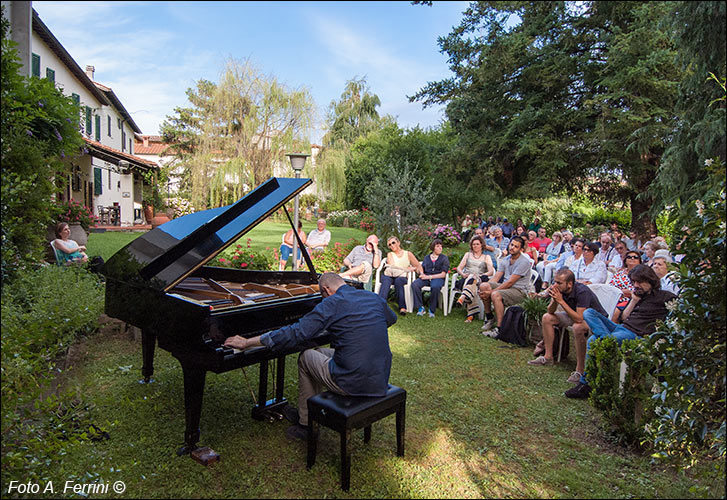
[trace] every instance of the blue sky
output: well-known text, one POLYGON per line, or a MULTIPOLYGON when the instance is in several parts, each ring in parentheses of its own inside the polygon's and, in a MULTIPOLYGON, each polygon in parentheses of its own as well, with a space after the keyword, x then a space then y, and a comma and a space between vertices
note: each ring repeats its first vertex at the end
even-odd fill
POLYGON ((308 88, 317 106, 319 128, 311 132, 311 141, 319 144, 326 111, 331 100, 339 98, 348 79, 366 76, 370 89, 381 98, 380 114, 394 115, 401 127, 435 127, 443 118, 443 108, 422 108, 420 103, 408 103, 406 96, 414 94, 428 82, 450 77, 445 55, 439 52, 437 37, 447 35, 460 21, 468 2, 436 2, 430 7, 401 2, 39 2, 32 5, 45 23, 83 69, 88 65, 95 66, 95 80, 112 88, 145 134, 156 134, 165 117, 172 114, 175 106, 187 106, 185 91, 201 78, 217 81, 227 58, 248 59, 265 75, 272 75, 291 88, 308 88))

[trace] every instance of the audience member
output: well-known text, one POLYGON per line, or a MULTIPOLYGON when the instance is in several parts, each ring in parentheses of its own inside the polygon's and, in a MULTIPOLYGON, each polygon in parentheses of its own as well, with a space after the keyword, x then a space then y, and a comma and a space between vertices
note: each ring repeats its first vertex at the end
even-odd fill
POLYGON ((500 226, 502 230, 503 234, 503 236, 509 240, 512 237, 515 230, 514 226, 509 222, 507 218, 503 218, 503 222, 500 226))
MULTIPOLYGON (((429 286, 431 292, 429 300, 429 317, 434 317, 439 298, 440 292, 445 283, 445 278, 450 266, 448 257, 442 253, 443 245, 441 239, 435 239, 430 246, 432 253, 424 258, 421 264, 421 271, 419 277, 412 284, 412 289, 414 306, 417 310, 417 315, 422 317, 425 313, 425 309, 423 305, 423 287, 429 286)), ((448 307, 444 303, 442 307, 448 307)))
POLYGON ((470 242, 470 251, 464 255, 456 269, 458 276, 462 276, 455 282, 455 289, 463 291, 457 302, 467 307, 467 316, 465 322, 470 323, 473 319, 478 307, 474 302, 475 295, 480 283, 488 281, 489 277, 495 274, 495 270, 492 260, 489 255, 483 253, 484 243, 480 237, 474 236, 470 242))
POLYGON ((381 252, 378 248, 378 237, 374 234, 368 236, 364 245, 359 245, 353 248, 349 255, 344 260, 344 266, 348 269, 339 275, 344 278, 352 278, 363 283, 368 283, 372 276, 373 270, 379 267, 381 260, 381 252))
POLYGON ((576 277, 576 281, 586 284, 599 283, 605 283, 607 278, 607 269, 603 262, 596 260, 595 255, 599 252, 599 248, 597 244, 593 242, 588 242, 584 244, 582 258, 573 263, 573 267, 571 269, 574 273, 576 277))
POLYGON ((542 281, 542 286, 547 287, 552 280, 552 272, 559 257, 564 251, 564 246, 561 233, 557 231, 552 234, 552 239, 545 249, 542 260, 536 264, 536 269, 538 272, 542 281))
POLYGON ((526 298, 529 287, 529 280, 532 264, 522 253, 525 243, 521 237, 515 237, 510 240, 509 255, 500 261, 500 268, 490 281, 480 284, 479 295, 483 302, 486 317, 483 327, 484 335, 494 337, 499 333, 499 328, 502 323, 505 307, 519 303, 526 298), (495 314, 492 313, 493 305, 495 314), (499 283, 502 278, 503 282, 499 283))
POLYGON ((582 238, 573 238, 570 245, 571 249, 569 252, 563 252, 556 263, 555 271, 557 271, 564 267, 572 270, 575 269, 576 261, 582 258, 582 253, 585 242, 582 238))
POLYGON ((400 244, 400 240, 395 236, 391 236, 388 240, 387 245, 391 250, 387 253, 386 264, 383 274, 380 278, 380 282, 379 295, 386 301, 388 297, 391 285, 395 287, 399 309, 399 314, 406 315, 405 287, 408 282, 408 272, 415 271, 421 272, 420 264, 412 252, 402 249, 400 244))
MULTIPOLYGON (((631 300, 622 315, 623 324, 616 324, 593 309, 587 309, 582 315, 593 333, 587 340, 587 354, 594 340, 606 337, 614 337, 620 346, 623 340, 644 337, 653 333, 656 328, 656 322, 665 320, 668 312, 666 304, 676 298, 676 294, 660 289, 661 284, 659 278, 651 268, 643 264, 634 267, 628 275, 634 287, 631 300)), ((578 384, 564 393, 566 397, 582 399, 587 398, 591 390, 585 372, 578 384)))
POLYGON ((614 249, 618 255, 613 256, 610 262, 607 266, 607 270, 612 273, 616 272, 624 266, 624 258, 628 250, 627 244, 620 240, 614 243, 614 249))
POLYGON ((677 284, 673 282, 671 278, 676 274, 669 271, 669 266, 673 261, 668 251, 664 249, 660 249, 655 252, 651 265, 652 268, 660 280, 662 290, 668 291, 678 295, 680 290, 677 284))
POLYGON ((612 245, 612 239, 609 233, 604 232, 599 236, 600 245, 600 249, 595 258, 599 261, 604 263, 606 267, 610 266, 613 259, 616 258, 617 260, 614 267, 621 267, 620 257, 612 245))
POLYGON ((311 252, 318 251, 325 251, 329 243, 330 243, 331 235, 330 231, 326 229, 326 220, 321 218, 317 220, 317 228, 309 232, 305 246, 310 249, 311 252))
POLYGON ((79 245, 75 240, 70 239, 71 230, 67 222, 59 222, 55 228, 56 239, 53 241, 53 245, 56 250, 55 254, 59 264, 65 265, 73 263, 84 263, 88 261, 88 257, 86 253, 86 245, 79 245))
POLYGON ((641 254, 637 251, 627 251, 624 257, 624 265, 614 275, 611 279, 608 284, 620 289, 622 294, 619 298, 615 309, 612 315, 611 320, 619 323, 621 314, 628 304, 632 294, 633 286, 629 278, 629 274, 631 270, 641 263, 641 254))
MULTIPOLYGON (((287 262, 293 251, 293 242, 295 238, 293 232, 292 228, 283 235, 280 250, 279 270, 282 271, 286 268, 287 262)), ((302 243, 306 245, 306 234, 302 229, 302 222, 298 221, 298 234, 302 243)), ((301 264, 301 248, 297 248, 297 254, 296 258, 299 268, 301 264)))
POLYGON ((626 243, 629 250, 634 250, 639 251, 641 247, 641 242, 638 238, 636 231, 630 230, 628 239, 625 237, 621 239, 626 243))
POLYGON ((546 252, 547 246, 553 241, 547 237, 546 230, 544 227, 540 227, 537 232, 537 237, 535 240, 538 246, 538 255, 542 258, 546 252))
POLYGON ((527 230, 529 231, 533 231, 537 234, 540 228, 541 228, 540 219, 537 217, 535 217, 532 223, 531 223, 527 226, 527 230))
POLYGON ((536 232, 531 230, 527 234, 526 249, 525 247, 524 252, 529 256, 533 263, 538 263, 538 258, 539 253, 538 251, 539 245, 536 240, 536 232))
POLYGON ((469 241, 469 239, 471 232, 472 220, 469 214, 466 214, 461 224, 461 232, 462 240, 465 242, 469 241))
POLYGON ((540 355, 527 363, 534 366, 553 365, 554 361, 554 340, 555 336, 554 327, 559 326, 563 335, 567 327, 573 326, 577 362, 575 371, 569 376, 568 381, 575 384, 579 382, 585 370, 586 342, 589 332, 589 328, 582 316, 587 309, 593 309, 605 318, 607 313, 603 308, 594 292, 586 285, 576 282, 573 272, 568 269, 562 269, 556 273, 554 284, 548 288, 547 292, 551 299, 547 312, 542 319, 543 342, 541 351, 536 350, 540 355))

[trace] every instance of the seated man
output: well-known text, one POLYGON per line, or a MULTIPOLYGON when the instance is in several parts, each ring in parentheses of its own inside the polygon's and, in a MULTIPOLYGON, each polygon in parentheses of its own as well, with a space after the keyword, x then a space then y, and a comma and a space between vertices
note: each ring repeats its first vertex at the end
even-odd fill
POLYGON ((542 350, 543 354, 528 362, 529 365, 541 366, 554 364, 554 347, 553 342, 555 337, 554 326, 559 325, 563 331, 569 326, 573 326, 575 339, 577 364, 576 369, 567 380, 572 383, 579 383, 585 369, 586 341, 588 337, 589 329, 582 316, 587 309, 592 309, 606 317, 607 313, 603 308, 594 292, 586 285, 575 281, 575 275, 567 267, 556 272, 553 286, 548 287, 547 292, 551 299, 547 312, 542 319, 543 343, 542 350))
POLYGON ((483 302, 486 318, 482 330, 486 336, 495 337, 499 334, 499 330, 504 314, 505 307, 519 303, 526 298, 530 285, 530 274, 532 267, 532 262, 521 252, 525 244, 523 238, 515 236, 511 239, 509 247, 509 255, 500 261, 500 268, 490 280, 481 284, 478 293, 483 302), (491 313, 494 304, 495 316, 491 313), (500 278, 505 280, 499 285, 500 278))
POLYGON ((310 252, 318 251, 320 252, 325 251, 329 243, 330 243, 331 235, 330 231, 326 229, 326 220, 321 218, 317 222, 317 229, 310 231, 305 244, 310 252))
POLYGON ((286 430, 288 438, 305 440, 307 436, 308 417, 307 400, 325 388, 338 394, 356 396, 383 396, 387 392, 392 356, 389 345, 387 328, 396 322, 396 316, 383 299, 370 292, 345 285, 344 280, 334 273, 327 272, 322 275, 318 283, 323 300, 296 323, 249 339, 239 336, 233 336, 226 339, 224 345, 240 349, 264 345, 273 350, 281 350, 290 348, 325 331, 334 336, 330 348, 309 349, 302 352, 298 359, 299 393, 297 411, 289 405, 283 412, 286 418, 295 424, 286 430))
MULTIPOLYGON (((633 286, 632 298, 621 316, 623 324, 616 324, 593 309, 587 309, 583 315, 586 322, 593 333, 587 342, 587 353, 593 342, 597 339, 610 336, 615 338, 619 344, 626 339, 634 339, 652 334, 656 329, 656 321, 665 319, 668 313, 667 303, 675 299, 677 295, 661 289, 660 279, 650 267, 640 263, 629 272, 629 277, 633 286)), ((565 397, 581 399, 587 398, 591 390, 584 372, 579 383, 574 387, 565 392, 565 397)))
POLYGON ((344 264, 348 269, 339 275, 344 278, 351 278, 363 283, 367 283, 371 278, 374 269, 378 268, 380 264, 382 254, 378 247, 378 237, 373 234, 368 236, 364 245, 359 245, 353 248, 349 254, 344 260, 344 264))

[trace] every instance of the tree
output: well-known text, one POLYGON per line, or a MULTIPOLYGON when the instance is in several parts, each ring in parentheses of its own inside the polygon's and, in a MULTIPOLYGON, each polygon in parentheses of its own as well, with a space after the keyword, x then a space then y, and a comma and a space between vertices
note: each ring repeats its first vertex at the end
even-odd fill
POLYGON ((197 82, 196 87, 186 90, 191 107, 175 108, 175 114, 163 122, 161 132, 165 142, 170 144, 187 174, 186 190, 190 193, 192 203, 198 207, 220 206, 234 201, 244 194, 245 186, 252 188, 271 176, 276 165, 287 165, 284 156, 286 152, 310 147, 307 136, 314 111, 312 98, 306 89, 292 90, 279 83, 276 78, 263 76, 248 62, 229 60, 218 84, 202 79, 197 82))
POLYGON ((325 192, 337 203, 342 202, 346 193, 347 177, 345 169, 346 159, 352 146, 358 138, 380 129, 387 122, 394 122, 389 118, 381 119, 376 108, 380 106, 380 98, 375 94, 371 93, 365 77, 359 79, 355 77, 348 81, 338 101, 332 100, 329 106, 327 121, 328 130, 323 138, 323 149, 317 160, 318 166, 318 176, 317 180, 325 192))
POLYGON ((722 2, 675 2, 670 20, 676 42, 680 49, 678 61, 684 73, 676 106, 679 122, 673 138, 664 154, 664 158, 652 188, 653 193, 662 205, 688 204, 696 199, 709 183, 709 174, 704 166, 705 160, 719 158, 726 163, 725 118, 726 105, 723 97, 727 63, 726 3, 722 2))
POLYGON ((49 79, 25 78, 18 73, 20 65, 14 43, 8 38, 9 28, 2 6, 2 58, 0 76, 2 80, 0 103, 1 110, 2 164, 1 216, 2 220, 2 279, 12 278, 20 267, 41 259, 47 249, 46 230, 54 215, 50 209, 52 205, 52 195, 70 172, 70 164, 65 160, 77 154, 84 143, 78 130, 80 110, 70 97, 64 96, 49 79))
POLYGON ((666 2, 477 2, 466 11, 462 23, 438 43, 449 56, 454 77, 429 84, 410 99, 423 101, 424 105, 447 103, 447 115, 460 139, 456 149, 474 168, 473 181, 488 189, 510 196, 536 197, 562 190, 573 192, 588 190, 592 196, 616 201, 627 200, 632 204, 632 226, 644 234, 654 226, 647 212, 651 202, 644 195, 658 167, 675 120, 672 109, 680 74, 674 63, 675 49, 662 22, 670 8, 666 2))

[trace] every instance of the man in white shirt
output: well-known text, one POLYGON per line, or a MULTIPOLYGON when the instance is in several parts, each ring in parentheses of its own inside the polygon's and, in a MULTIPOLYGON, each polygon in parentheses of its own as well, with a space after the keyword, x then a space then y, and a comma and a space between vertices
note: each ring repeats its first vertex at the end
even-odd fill
POLYGON ((330 231, 326 229, 326 222, 323 218, 317 220, 317 229, 310 231, 305 245, 310 249, 311 252, 316 251, 325 251, 329 243, 330 243, 331 235, 330 231))
POLYGON ((596 260, 604 263, 606 267, 610 267, 612 259, 616 258, 617 256, 620 261, 620 257, 618 253, 612 245, 612 239, 609 233, 605 232, 600 235, 600 245, 601 245, 599 253, 595 257, 596 260))

